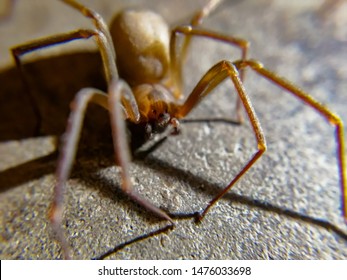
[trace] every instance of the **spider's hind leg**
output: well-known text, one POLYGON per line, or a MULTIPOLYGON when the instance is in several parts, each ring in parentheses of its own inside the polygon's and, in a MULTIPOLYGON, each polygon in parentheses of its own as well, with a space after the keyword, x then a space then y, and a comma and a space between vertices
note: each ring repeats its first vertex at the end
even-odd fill
POLYGON ((344 128, 342 120, 335 114, 329 109, 323 105, 301 89, 284 78, 277 75, 273 72, 263 67, 263 65, 259 62, 254 60, 250 60, 244 61, 240 60, 233 63, 239 69, 249 67, 257 73, 271 82, 284 89, 289 93, 295 96, 307 105, 316 111, 321 115, 331 124, 335 126, 336 130, 335 137, 336 135, 337 162, 339 171, 341 194, 341 201, 342 215, 347 223, 347 176, 345 152, 345 146, 344 128))

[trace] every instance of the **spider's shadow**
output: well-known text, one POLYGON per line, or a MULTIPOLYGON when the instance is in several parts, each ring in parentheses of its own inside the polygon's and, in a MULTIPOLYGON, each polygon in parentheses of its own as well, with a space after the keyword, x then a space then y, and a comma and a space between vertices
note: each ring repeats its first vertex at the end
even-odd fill
MULTIPOLYGON (((138 164, 157 171, 161 173, 165 176, 174 176, 179 180, 184 178, 185 183, 192 187, 200 186, 198 192, 204 191, 210 197, 212 197, 221 190, 222 186, 200 177, 187 170, 181 169, 172 165, 168 162, 152 156, 151 152, 160 147, 165 142, 166 138, 161 138, 158 142, 154 142, 148 149, 139 153, 134 153, 134 161, 138 164), (206 186, 202 191, 201 186, 206 186)), ((341 238, 347 241, 347 234, 337 226, 328 221, 312 217, 287 209, 271 204, 265 201, 258 200, 231 192, 225 195, 223 199, 249 206, 251 208, 256 208, 262 211, 270 212, 313 225, 321 227, 327 230, 332 231, 341 238)), ((105 178, 101 177, 95 178, 92 174, 89 178, 83 177, 88 181, 92 180, 93 186, 102 185, 102 189, 98 190, 108 196, 111 194, 119 204, 119 198, 129 204, 129 200, 125 194, 120 191, 120 188, 115 189, 113 184, 105 178)), ((103 254, 96 257, 96 259, 104 259, 117 252, 125 247, 137 242, 168 231, 173 228, 169 225, 164 227, 137 237, 132 240, 119 244, 112 249, 103 254)), ((184 213, 168 213, 174 220, 186 219, 192 219, 196 221, 199 213, 200 208, 196 212, 184 213)), ((238 123, 225 119, 189 119, 183 123, 217 122, 229 125, 238 123)), ((140 215, 146 215, 142 208, 138 206, 135 202, 131 202, 140 215)), ((150 220, 157 219, 151 215, 150 220)), ((201 205, 202 208, 207 205, 201 205)))
MULTIPOLYGON (((250 207, 284 216, 290 219, 293 219, 313 225, 318 226, 333 232, 341 238, 347 241, 347 234, 337 226, 327 221, 305 215, 289 209, 285 209, 267 202, 258 200, 231 192, 229 192, 224 196, 223 200, 227 200, 231 202, 236 202, 250 207)), ((196 186, 208 186, 202 190, 212 197, 220 191, 222 186, 204 179, 188 171, 173 166, 168 162, 164 161, 150 155, 150 153, 141 153, 141 159, 136 159, 136 163, 150 168, 162 173, 166 176, 173 176, 177 179, 183 178, 186 183, 193 188, 196 186)), ((104 259, 124 248, 132 244, 159 234, 167 232, 173 228, 169 225, 164 227, 137 237, 132 240, 119 244, 112 249, 103 254, 96 257, 96 259, 104 259)), ((174 220, 186 219, 192 219, 196 221, 199 212, 192 212, 190 213, 168 213, 174 220)), ((114 186, 111 184, 104 178, 98 178, 101 180, 103 188, 108 184, 107 188, 114 193, 114 186)), ((125 194, 118 190, 116 196, 112 196, 119 202, 119 199, 128 200, 125 194)), ((135 205, 134 209, 137 209, 138 213, 143 215, 144 213, 143 209, 135 205)), ((158 148, 163 142, 162 140, 155 148, 158 148)), ((95 180, 96 186, 98 180, 95 180)), ((201 191, 200 187, 197 191, 201 191)))

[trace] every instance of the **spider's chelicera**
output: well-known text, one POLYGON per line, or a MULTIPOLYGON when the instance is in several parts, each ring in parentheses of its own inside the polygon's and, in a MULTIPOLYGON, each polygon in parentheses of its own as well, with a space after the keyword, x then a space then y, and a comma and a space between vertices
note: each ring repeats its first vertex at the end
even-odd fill
POLYGON ((176 107, 175 101, 172 97, 172 93, 165 87, 160 84, 142 84, 134 89, 135 96, 139 98, 137 101, 139 105, 140 123, 144 123, 145 128, 146 138, 152 138, 153 134, 162 133, 169 125, 173 128, 171 134, 179 134, 179 120, 173 116, 177 115, 175 114, 176 107))

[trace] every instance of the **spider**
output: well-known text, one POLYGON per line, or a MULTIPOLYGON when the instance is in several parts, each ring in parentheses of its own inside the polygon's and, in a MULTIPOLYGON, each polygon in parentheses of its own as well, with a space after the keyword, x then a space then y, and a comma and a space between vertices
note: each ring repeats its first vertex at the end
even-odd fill
POLYGON ((109 28, 101 16, 93 10, 74 0, 61 0, 92 21, 94 29, 82 29, 33 41, 13 48, 12 54, 19 70, 23 73, 21 57, 27 53, 46 47, 68 42, 73 40, 94 38, 101 54, 108 88, 107 93, 94 88, 83 88, 76 95, 72 103, 72 107, 63 141, 56 172, 57 182, 54 189, 54 197, 49 215, 53 229, 62 248, 65 258, 71 258, 70 249, 62 229, 63 203, 63 194, 74 160, 86 109, 89 103, 95 103, 109 111, 116 161, 120 167, 122 178, 121 188, 129 197, 159 217, 174 225, 174 221, 167 213, 143 198, 133 189, 129 170, 130 154, 126 136, 126 122, 141 127, 146 137, 150 138, 155 134, 168 130, 170 134, 178 134, 180 130, 180 120, 185 117, 208 95, 223 81, 229 78, 234 86, 238 97, 236 107, 238 120, 242 121, 241 109, 244 108, 253 130, 257 143, 257 150, 239 172, 208 204, 197 216, 200 221, 215 203, 226 194, 266 151, 266 144, 264 134, 251 102, 243 86, 245 70, 249 68, 276 85, 284 89, 318 112, 336 128, 337 154, 341 189, 342 215, 347 220, 347 190, 344 148, 343 124, 340 118, 301 89, 275 73, 263 67, 262 63, 247 58, 249 44, 246 40, 204 29, 199 27, 205 18, 213 12, 223 0, 209 0, 205 6, 195 13, 188 25, 178 26, 170 31, 165 21, 158 15, 150 11, 129 10, 118 13, 109 28), (184 99, 183 88, 182 69, 192 37, 203 37, 233 46, 241 50, 241 59, 234 61, 222 60, 210 68, 203 76, 189 95, 184 99), (183 39, 178 46, 178 38, 183 39))

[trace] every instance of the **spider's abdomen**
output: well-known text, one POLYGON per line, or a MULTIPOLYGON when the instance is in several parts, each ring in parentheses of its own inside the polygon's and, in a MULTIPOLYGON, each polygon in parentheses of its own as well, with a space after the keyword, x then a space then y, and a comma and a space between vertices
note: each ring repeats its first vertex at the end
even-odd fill
POLYGON ((111 25, 110 29, 116 51, 117 61, 117 66, 121 76, 132 86, 138 85, 144 83, 157 83, 164 79, 168 73, 169 63, 169 45, 170 35, 168 26, 162 17, 151 11, 123 11, 116 16, 111 25))

